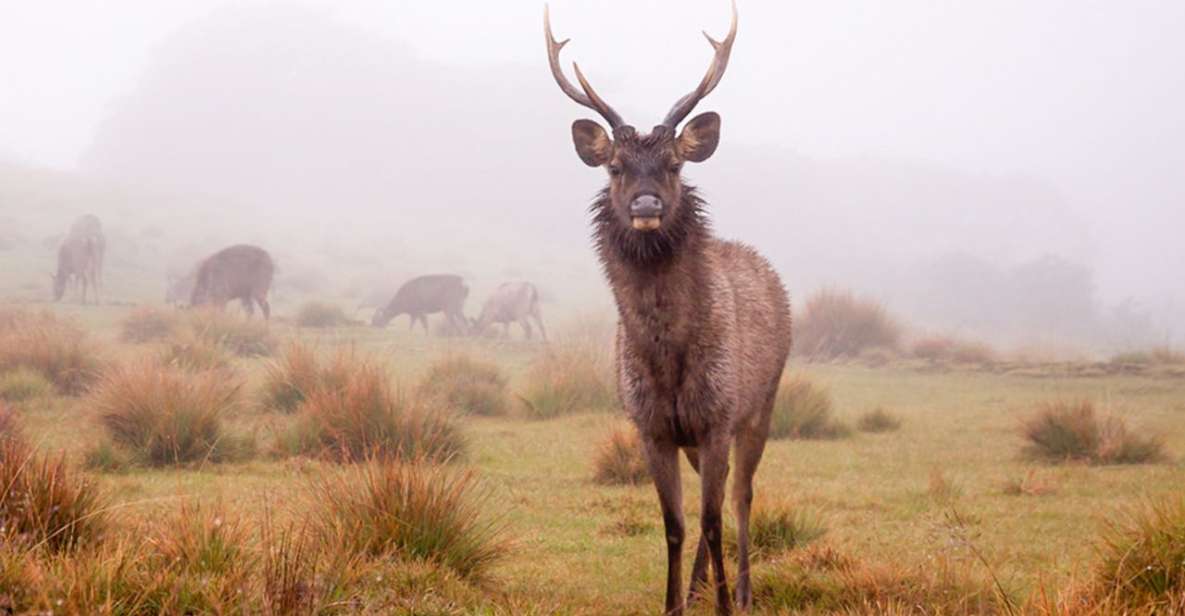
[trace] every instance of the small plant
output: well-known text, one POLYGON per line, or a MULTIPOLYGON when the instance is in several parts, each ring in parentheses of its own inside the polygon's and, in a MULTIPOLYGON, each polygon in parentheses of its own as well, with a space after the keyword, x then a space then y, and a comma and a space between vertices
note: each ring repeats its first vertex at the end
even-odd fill
POLYGON ((1106 523, 1099 544, 1099 561, 1094 570, 1090 591, 1096 600, 1101 598, 1118 613, 1176 613, 1173 608, 1180 607, 1185 596, 1185 498, 1176 496, 1166 500, 1145 502, 1120 513, 1106 523))
POLYGON ((487 416, 504 415, 509 406, 506 379, 496 365, 476 360, 460 354, 434 363, 418 387, 421 395, 438 399, 449 407, 463 413, 487 416))
POLYGON ((612 429, 596 450, 594 457, 594 482, 605 485, 636 485, 648 481, 650 477, 649 469, 642 448, 642 444, 635 428, 631 425, 622 425, 612 429))
POLYGON ((288 345, 280 358, 267 364, 261 399, 262 405, 266 408, 286 413, 293 413, 310 393, 322 384, 323 372, 322 368, 313 349, 296 340, 288 345))
POLYGON ((20 367, 15 369, 0 373, 0 400, 17 403, 39 398, 43 398, 52 394, 54 387, 52 383, 36 370, 26 367, 20 367))
POLYGON ((240 383, 227 380, 225 375, 211 372, 194 374, 151 362, 138 364, 110 371, 98 385, 91 401, 114 444, 128 452, 131 458, 146 465, 155 466, 227 461, 249 457, 253 449, 253 440, 225 434, 222 418, 240 406, 240 383))
POLYGON ((163 365, 191 372, 216 371, 228 372, 232 370, 232 358, 224 347, 208 338, 200 337, 192 332, 182 332, 164 343, 158 356, 163 365))
POLYGON ((848 427, 835 420, 832 416, 832 403, 827 390, 817 386, 803 376, 784 377, 779 387, 772 412, 770 438, 777 439, 791 438, 796 439, 827 439, 845 437, 851 431, 848 427))
POLYGON ((317 328, 328 328, 337 327, 350 324, 350 320, 340 306, 325 302, 311 301, 301 305, 295 317, 294 322, 298 327, 317 328))
POLYGON ((96 350, 81 329, 72 323, 60 320, 50 312, 33 313, 19 310, 7 310, 0 313, 0 373, 23 367, 34 370, 51 381, 59 392, 69 395, 80 394, 98 377, 101 362, 96 350))
POLYGON ((860 416, 857 422, 857 428, 863 432, 878 433, 898 430, 901 425, 901 421, 899 417, 887 411, 880 406, 875 409, 867 412, 860 416))
POLYGON ((174 335, 181 325, 180 320, 175 312, 147 306, 133 310, 122 322, 120 338, 125 342, 132 343, 141 343, 164 340, 174 335))
POLYGON ((882 305, 873 300, 858 298, 850 292, 835 290, 824 290, 816 293, 807 300, 805 308, 795 323, 795 350, 806 358, 825 361, 859 356, 862 351, 873 348, 896 349, 901 337, 901 325, 889 315, 882 305))
POLYGON ((1053 483, 1046 478, 1039 476, 1035 470, 1030 470, 1024 477, 1007 479, 1003 484, 1002 491, 1005 495, 1016 496, 1043 496, 1055 494, 1057 490, 1053 483))
MULTIPOLYGON (((800 548, 822 537, 826 532, 826 527, 816 512, 808 508, 792 506, 784 502, 773 502, 758 499, 753 503, 750 516, 750 543, 754 559, 767 558, 793 549, 800 548)), ((736 530, 729 527, 725 537, 726 546, 733 552, 736 548, 736 530)))
POLYGON ((548 419, 578 412, 611 410, 618 407, 612 372, 612 362, 608 351, 594 340, 578 339, 555 344, 545 351, 528 367, 525 386, 520 395, 528 417, 535 419, 548 419))
POLYGON ((1124 421, 1118 417, 1099 418, 1092 403, 1084 400, 1075 402, 1049 402, 1040 406, 1036 413, 1024 421, 1021 430, 1029 443, 1023 451, 1028 457, 1053 462, 1077 461, 1095 464, 1136 464, 1160 461, 1165 458, 1162 441, 1155 437, 1146 437, 1130 432, 1124 421))
POLYGON ((313 482, 311 495, 318 511, 315 521, 326 538, 348 550, 373 557, 395 557, 440 563, 467 579, 482 579, 493 564, 505 556, 508 547, 501 537, 501 523, 489 515, 489 494, 480 488, 473 473, 416 461, 402 462, 372 460, 353 469, 331 474, 313 482))
POLYGON ((255 319, 240 319, 217 310, 194 310, 190 325, 197 336, 211 342, 224 346, 234 354, 242 357, 271 356, 278 346, 278 342, 268 329, 266 323, 255 319))
POLYGON ((935 500, 941 503, 948 503, 962 496, 962 488, 948 477, 940 468, 935 467, 930 472, 927 491, 928 495, 935 500))
POLYGON ((374 363, 342 354, 336 363, 344 380, 341 384, 321 385, 308 394, 299 407, 297 420, 281 441, 281 449, 290 454, 316 455, 344 462, 357 462, 373 457, 413 457, 422 456, 438 460, 447 460, 460 455, 464 449, 464 440, 454 415, 432 408, 427 402, 396 394, 391 386, 385 369, 374 363))

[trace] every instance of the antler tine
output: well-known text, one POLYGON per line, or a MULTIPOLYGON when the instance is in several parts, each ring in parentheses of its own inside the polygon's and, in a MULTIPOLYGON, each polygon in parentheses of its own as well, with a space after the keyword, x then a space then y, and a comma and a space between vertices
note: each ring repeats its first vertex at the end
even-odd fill
POLYGON ((583 91, 577 90, 563 73, 559 58, 560 51, 570 40, 557 41, 553 35, 550 22, 549 11, 549 6, 545 4, 544 19, 545 33, 550 67, 552 75, 563 92, 577 103, 598 112, 609 124, 611 129, 617 129, 624 124, 620 115, 598 95, 585 78, 577 65, 573 64, 576 75, 583 91))
POLYGON ((662 124, 674 130, 682 120, 694 109, 698 102, 714 90, 719 83, 727 67, 734 41, 736 36, 738 19, 736 1, 732 0, 731 7, 731 23, 729 32, 723 41, 715 41, 705 30, 704 35, 715 51, 713 60, 700 84, 693 91, 679 99, 669 112, 662 124))

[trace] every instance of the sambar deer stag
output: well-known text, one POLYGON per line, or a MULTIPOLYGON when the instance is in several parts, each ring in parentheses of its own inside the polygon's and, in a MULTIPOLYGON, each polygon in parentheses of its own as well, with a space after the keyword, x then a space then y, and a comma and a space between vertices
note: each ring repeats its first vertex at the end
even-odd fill
POLYGON ((665 605, 667 614, 682 614, 685 605, 681 587, 682 551, 685 533, 678 455, 683 450, 702 481, 701 534, 692 571, 690 600, 706 585, 709 560, 714 576, 716 612, 728 615, 732 605, 725 574, 722 544, 722 509, 731 446, 735 444, 736 473, 731 491, 737 524, 739 566, 735 600, 740 609, 750 608, 749 521, 754 476, 766 443, 775 395, 792 342, 789 299, 778 275, 764 258, 747 245, 715 239, 708 223, 705 203, 680 174, 685 162, 702 163, 714 153, 719 140, 720 116, 712 111, 697 116, 678 129, 696 105, 718 85, 726 69, 736 34, 737 16, 734 1, 730 31, 723 41, 708 39, 716 53, 705 76, 694 90, 677 101, 661 123, 648 133, 638 132, 595 92, 577 66, 578 89, 563 75, 558 56, 566 42, 554 40, 546 7, 544 25, 551 72, 562 91, 579 104, 597 112, 608 123, 611 134, 594 121, 582 119, 571 125, 576 152, 586 165, 606 169, 609 183, 592 205, 594 244, 618 307, 616 350, 619 395, 639 432, 661 506, 667 544, 668 566, 665 605))
POLYGON ((270 319, 270 305, 267 299, 275 273, 274 263, 269 253, 260 247, 249 245, 234 245, 213 254, 201 262, 197 269, 189 303, 193 307, 208 305, 221 309, 231 300, 239 300, 248 317, 254 315, 254 304, 258 304, 266 321, 270 319))

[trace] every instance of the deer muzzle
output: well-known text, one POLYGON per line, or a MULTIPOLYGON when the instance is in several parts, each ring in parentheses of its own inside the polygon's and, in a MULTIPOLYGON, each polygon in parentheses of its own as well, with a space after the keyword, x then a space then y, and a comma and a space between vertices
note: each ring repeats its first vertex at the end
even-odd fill
POLYGON ((655 195, 643 195, 634 199, 630 206, 630 212, 633 229, 641 231, 652 231, 660 228, 663 212, 663 202, 655 195))

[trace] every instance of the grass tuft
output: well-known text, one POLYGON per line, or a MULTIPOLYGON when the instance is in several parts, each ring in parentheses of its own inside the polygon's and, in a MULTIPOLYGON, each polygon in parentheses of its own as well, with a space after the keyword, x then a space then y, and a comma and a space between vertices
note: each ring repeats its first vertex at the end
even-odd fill
POLYGON ((18 368, 0 373, 0 400, 10 402, 17 403, 50 396, 54 390, 54 385, 38 371, 27 367, 18 367, 18 368))
POLYGON ((881 304, 871 299, 859 298, 849 291, 828 289, 817 292, 808 299, 802 313, 795 321, 795 348, 797 353, 810 359, 825 361, 859 356, 864 350, 873 348, 896 349, 902 334, 902 327, 885 309, 881 304))
POLYGON ((0 314, 0 373, 24 367, 35 370, 51 381, 59 392, 69 395, 81 394, 97 377, 100 371, 101 361, 96 350, 83 331, 73 323, 59 319, 53 314, 47 311, 36 313, 20 310, 2 310, 0 314))
MULTIPOLYGON (((769 558, 791 550, 801 548, 822 537, 827 531, 826 526, 817 512, 812 509, 792 506, 785 502, 759 499, 753 502, 750 517, 750 535, 751 555, 756 560, 769 558)), ((737 542, 736 529, 729 526, 726 530, 725 539, 726 547, 731 551, 735 551, 737 542)))
POLYGON ((233 368, 233 360, 226 348, 208 338, 203 338, 192 332, 181 332, 163 344, 158 356, 162 364, 190 372, 217 371, 230 372, 233 368))
POLYGON ((520 395, 527 417, 534 419, 548 419, 580 412, 613 410, 619 407, 612 374, 612 358, 610 352, 598 338, 588 335, 554 343, 535 359, 528 368, 520 395))
POLYGON ((650 475, 640 439, 636 429, 633 425, 620 425, 613 428, 597 448, 594 455, 594 482, 604 485, 637 485, 649 481, 650 475))
POLYGON ((423 396, 437 399, 450 408, 462 413, 486 416, 505 415, 509 407, 507 380, 497 365, 487 362, 479 361, 463 355, 447 357, 433 364, 419 386, 419 393, 423 396))
POLYGON ((1029 443, 1023 450, 1027 457, 1053 462, 1075 461, 1096 464, 1139 464, 1165 460, 1162 440, 1156 437, 1147 437, 1131 432, 1122 418, 1116 417, 1100 418, 1091 402, 1082 400, 1074 402, 1056 401, 1042 404, 1035 413, 1023 422, 1021 431, 1029 443))
POLYGON ((886 410, 882 407, 878 407, 861 415, 857 421, 857 428, 863 432, 878 433, 894 431, 900 428, 902 421, 898 416, 886 410))
POLYGON ((310 328, 330 328, 348 325, 351 321, 340 306, 328 302, 310 301, 301 305, 295 315, 294 322, 296 326, 310 328))
POLYGON ((988 365, 994 363, 998 360, 998 354, 993 348, 985 343, 968 341, 945 336, 931 336, 914 341, 910 352, 915 358, 927 360, 935 363, 946 362, 959 364, 980 365, 988 365))
POLYGON ((291 341, 279 359, 269 362, 266 366, 261 399, 261 403, 265 408, 285 413, 292 413, 303 403, 307 396, 323 383, 323 370, 313 349, 299 341, 291 341))
POLYGON ((236 355, 243 357, 270 356, 275 352, 279 343, 269 330, 266 323, 257 319, 242 319, 217 310, 204 309, 193 311, 190 324, 197 336, 211 342, 222 345, 236 355))
POLYGON ((143 343, 164 340, 174 335, 181 326, 181 321, 175 311, 146 306, 135 309, 121 321, 120 339, 125 342, 132 343, 143 343))
POLYGON ((1125 612, 1174 613, 1172 607, 1181 607, 1185 596, 1185 498, 1177 496, 1162 501, 1149 501, 1130 508, 1109 520, 1104 527, 1099 546, 1099 561, 1094 570, 1092 588, 1095 598, 1105 598, 1106 603, 1125 612))
POLYGON ((779 387, 771 417, 770 439, 831 439, 844 437, 851 433, 849 428, 832 417, 832 402, 827 390, 814 384, 803 376, 784 377, 779 387))

